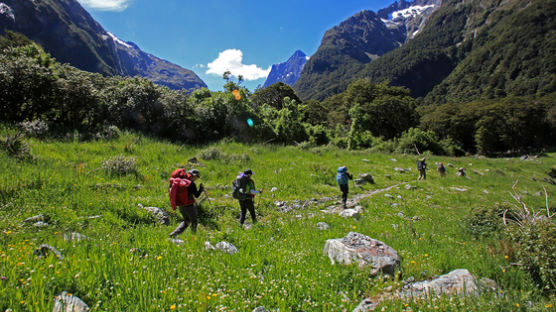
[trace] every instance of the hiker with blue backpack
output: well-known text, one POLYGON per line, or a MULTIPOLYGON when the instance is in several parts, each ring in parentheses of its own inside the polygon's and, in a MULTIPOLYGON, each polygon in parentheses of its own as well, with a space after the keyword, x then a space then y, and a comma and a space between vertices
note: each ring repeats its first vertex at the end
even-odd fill
POLYGON ((251 169, 246 169, 244 172, 239 174, 233 182, 232 187, 232 196, 237 199, 238 199, 241 210, 240 221, 240 225, 243 226, 246 216, 248 210, 250 214, 254 225, 257 222, 254 204, 254 198, 256 194, 262 193, 262 190, 256 190, 254 182, 252 178, 253 172, 251 169))
POLYGON ((347 199, 349 191, 349 187, 348 183, 350 179, 353 179, 353 176, 349 173, 347 168, 346 166, 342 166, 337 169, 337 174, 336 179, 340 189, 342 193, 342 198, 343 208, 346 209, 347 207, 347 199))

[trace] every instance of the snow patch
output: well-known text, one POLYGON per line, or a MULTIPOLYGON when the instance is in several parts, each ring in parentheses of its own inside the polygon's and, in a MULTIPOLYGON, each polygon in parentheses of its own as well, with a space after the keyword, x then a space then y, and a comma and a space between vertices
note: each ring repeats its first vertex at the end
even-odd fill
POLYGON ((112 38, 112 40, 115 42, 130 49, 133 49, 133 47, 127 43, 121 40, 111 33, 109 32, 106 33, 112 38))
POLYGON ((2 2, 0 2, 0 15, 4 15, 8 17, 14 21, 15 23, 15 16, 12 9, 9 6, 2 2))
POLYGON ((434 8, 436 6, 434 5, 427 5, 423 6, 415 5, 417 6, 412 6, 408 8, 402 10, 396 11, 391 14, 391 19, 402 18, 408 18, 420 15, 426 10, 430 8, 434 8))

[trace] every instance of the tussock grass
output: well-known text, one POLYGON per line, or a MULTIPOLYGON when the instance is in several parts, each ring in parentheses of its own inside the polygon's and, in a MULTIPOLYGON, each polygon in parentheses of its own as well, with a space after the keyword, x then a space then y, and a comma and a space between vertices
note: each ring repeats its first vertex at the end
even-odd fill
POLYGON ((204 146, 175 145, 123 132, 118 138, 83 143, 27 140, 35 162, 21 162, 0 150, 0 277, 0 311, 50 311, 54 296, 64 291, 77 295, 96 311, 250 311, 258 306, 281 311, 351 311, 364 297, 379 293, 389 286, 400 287, 400 281, 384 277, 370 278, 368 273, 353 266, 332 265, 322 251, 326 239, 343 237, 352 230, 383 241, 397 250, 401 258, 402 278, 427 279, 460 268, 467 268, 475 276, 493 278, 504 290, 503 296, 485 294, 477 298, 446 298, 417 302, 387 302, 382 305, 389 311, 512 311, 522 309, 544 311, 553 302, 539 293, 527 273, 510 264, 513 260, 511 244, 503 237, 473 235, 466 224, 474 206, 492 207, 510 200, 509 190, 517 178, 529 206, 543 207, 545 198, 533 195, 545 186, 550 195, 556 187, 544 181, 556 158, 554 154, 529 161, 507 159, 427 157, 430 169, 437 160, 454 165, 443 180, 431 169, 425 181, 417 182, 416 157, 405 155, 371 154, 364 151, 349 152, 331 147, 301 149, 271 145, 249 145, 227 142, 204 146), (175 246, 166 237, 181 220, 168 203, 167 180, 172 170, 194 156, 199 158, 200 181, 208 187, 211 203, 203 202, 204 217, 196 235, 187 231, 179 237, 185 244, 175 246), (353 174, 370 173, 377 183, 360 188, 350 185, 350 195, 401 184, 387 192, 393 199, 381 193, 363 201, 364 213, 358 220, 320 212, 333 202, 280 213, 273 203, 277 200, 301 200, 330 196, 339 199, 339 192, 335 183, 335 169, 345 164, 353 174), (252 169, 257 187, 266 190, 255 201, 260 222, 247 231, 238 226, 239 206, 231 197, 231 181, 247 167, 252 169), (113 175, 100 169, 104 161, 119 155, 135 158, 137 175, 113 175), (172 216, 171 226, 156 225, 148 213, 136 207, 139 203, 164 209, 172 216), (230 242, 240 249, 235 255, 206 251, 203 246, 205 240, 214 244, 223 240, 230 242), (33 250, 43 243, 51 244, 63 253, 65 259, 33 257, 33 250), (21 221, 40 212, 51 217, 47 227, 39 229, 21 221), (63 234, 78 232, 91 238, 83 241, 64 241, 63 234), (455 177, 457 167, 467 167, 468 178, 455 177), (319 221, 329 223, 330 229, 322 232, 316 226, 319 221), (218 157, 203 159, 207 151, 218 151, 218 157), (395 167, 412 169, 404 174, 394 171, 395 167), (419 221, 398 216, 399 211, 419 221), (416 188, 408 191, 404 186, 408 183, 416 188), (467 188, 464 193, 449 187, 467 188), (483 172, 484 176, 474 173, 471 169, 483 172))

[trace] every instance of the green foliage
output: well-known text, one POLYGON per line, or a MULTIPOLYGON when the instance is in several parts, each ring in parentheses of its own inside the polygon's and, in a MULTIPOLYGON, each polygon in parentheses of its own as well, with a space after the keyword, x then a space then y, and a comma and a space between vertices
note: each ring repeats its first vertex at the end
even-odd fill
POLYGON ((0 148, 6 151, 7 155, 23 160, 31 158, 30 149, 28 144, 24 140, 24 135, 20 132, 15 133, 8 133, 6 136, 0 137, 0 148))
POLYGON ((122 155, 119 155, 108 159, 103 162, 102 165, 103 170, 109 174, 113 176, 124 176, 129 174, 133 174, 138 175, 138 170, 135 157, 130 157, 122 155))
POLYGON ((404 132, 401 136, 398 141, 396 152, 398 153, 417 154, 416 148, 420 152, 430 151, 435 154, 445 154, 442 148, 438 143, 438 139, 435 134, 431 131, 424 131, 418 128, 411 128, 404 132))
POLYGON ((466 221, 467 227, 471 234, 478 238, 485 237, 499 237, 503 235, 505 227, 504 226, 503 219, 504 211, 510 208, 508 205, 497 204, 493 206, 477 206, 472 208, 469 216, 466 221))
POLYGON ((308 136, 308 140, 311 144, 316 145, 325 145, 329 143, 330 141, 330 136, 329 132, 324 126, 320 125, 314 125, 305 124, 305 130, 308 136))
POLYGON ((278 111, 276 123, 274 128, 277 138, 277 142, 289 144, 296 142, 301 142, 307 140, 307 135, 304 127, 301 121, 301 116, 298 105, 295 100, 292 100, 286 97, 284 100, 283 108, 278 111))
POLYGON ((265 104, 270 106, 278 110, 282 109, 284 106, 284 98, 288 97, 289 99, 294 100, 298 103, 302 103, 301 99, 297 95, 293 89, 288 85, 282 82, 278 82, 274 84, 265 88, 260 88, 255 91, 251 96, 251 100, 255 105, 260 106, 265 104))

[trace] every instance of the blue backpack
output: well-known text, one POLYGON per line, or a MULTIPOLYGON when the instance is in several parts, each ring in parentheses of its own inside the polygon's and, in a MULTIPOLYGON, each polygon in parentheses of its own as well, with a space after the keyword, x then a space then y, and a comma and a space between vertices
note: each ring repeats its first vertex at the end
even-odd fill
POLYGON ((337 169, 337 174, 336 179, 338 184, 340 185, 344 184, 348 184, 348 178, 349 180, 347 173, 347 168, 346 166, 342 166, 337 169))

